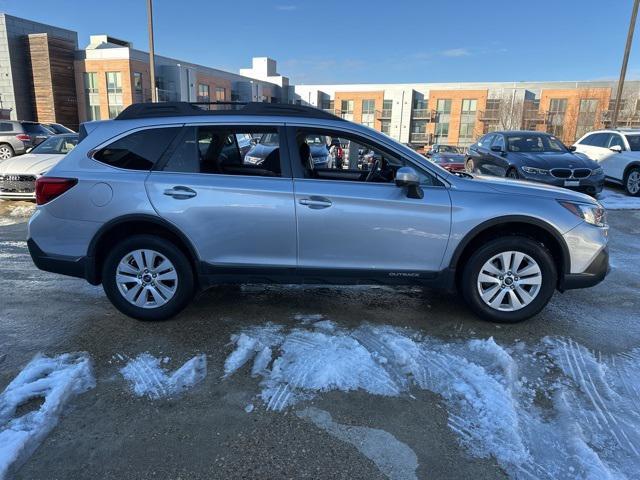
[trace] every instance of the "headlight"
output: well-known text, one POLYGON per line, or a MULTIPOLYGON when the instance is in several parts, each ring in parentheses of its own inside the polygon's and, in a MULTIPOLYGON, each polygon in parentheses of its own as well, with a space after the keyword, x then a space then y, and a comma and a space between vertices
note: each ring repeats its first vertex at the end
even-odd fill
POLYGON ((525 172, 530 174, 547 175, 549 174, 549 170, 537 168, 533 167, 525 166, 521 169, 525 172))
POLYGON ((250 164, 256 165, 262 162, 264 158, 246 155, 244 158, 244 162, 250 164))
POLYGON ((559 201, 560 204, 577 216, 581 218, 586 222, 595 226, 602 227, 607 226, 606 215, 606 210, 600 204, 594 205, 592 204, 578 203, 566 201, 559 201))
POLYGON ((597 167, 591 171, 591 176, 599 176, 603 174, 603 168, 601 167, 597 167))

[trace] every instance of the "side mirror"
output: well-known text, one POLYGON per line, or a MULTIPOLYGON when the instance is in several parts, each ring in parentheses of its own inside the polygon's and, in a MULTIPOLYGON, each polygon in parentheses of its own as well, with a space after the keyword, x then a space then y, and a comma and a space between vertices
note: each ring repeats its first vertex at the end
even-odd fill
POLYGON ((407 197, 412 198, 421 199, 424 197, 424 193, 420 186, 420 177, 413 167, 402 167, 397 170, 395 178, 395 182, 398 187, 407 187, 407 197))
POLYGON ((572 145, 567 147, 569 151, 574 152, 576 151, 576 146, 574 145, 572 145))
POLYGON ((497 145, 494 145, 490 147, 490 150, 494 152, 503 152, 502 147, 501 147, 497 145))
POLYGON ((614 145, 609 148, 612 152, 621 153, 622 151, 622 147, 619 145, 614 145))

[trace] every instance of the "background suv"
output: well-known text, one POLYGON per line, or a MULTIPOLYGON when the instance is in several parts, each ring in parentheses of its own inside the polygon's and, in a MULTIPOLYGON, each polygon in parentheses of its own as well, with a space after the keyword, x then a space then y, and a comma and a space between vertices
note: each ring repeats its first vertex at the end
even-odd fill
POLYGON ((236 111, 202 110, 188 103, 132 104, 114 120, 83 124, 80 143, 36 183, 37 208, 29 223, 28 246, 34 262, 41 269, 84 278, 93 284, 101 284, 112 303, 125 314, 147 320, 169 318, 187 305, 196 289, 222 283, 413 284, 460 291, 471 309, 483 318, 506 322, 520 321, 541 311, 556 290, 591 286, 603 280, 608 270, 607 227, 604 210, 594 199, 568 190, 500 179, 479 179, 467 174, 453 175, 385 135, 310 107, 251 103, 236 111), (318 167, 311 150, 318 137, 341 139, 347 168, 318 167), (277 142, 259 165, 247 163, 238 138, 277 134, 277 142))
POLYGON ((603 170, 607 180, 620 184, 624 187, 628 195, 636 196, 640 195, 640 129, 624 130, 603 130, 589 133, 580 138, 575 144, 576 151, 583 154, 600 165, 603 170))
POLYGON ((604 186, 604 173, 597 163, 581 155, 577 155, 554 136, 543 132, 531 131, 508 131, 504 132, 493 132, 485 135, 469 147, 466 163, 466 171, 533 181, 580 191, 594 196, 601 192, 604 186))
POLYGON ((35 146, 45 140, 50 136, 55 134, 52 130, 37 122, 0 120, 0 161, 25 153, 28 148, 35 146))

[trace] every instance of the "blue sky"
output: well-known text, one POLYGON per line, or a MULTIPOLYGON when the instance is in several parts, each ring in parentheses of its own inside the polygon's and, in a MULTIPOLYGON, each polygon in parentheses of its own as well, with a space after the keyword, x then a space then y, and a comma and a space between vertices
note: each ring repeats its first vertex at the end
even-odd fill
MULTIPOLYGON (((251 56, 269 56, 278 60, 280 73, 289 76, 294 83, 381 83, 471 81, 585 80, 617 78, 633 0, 540 0, 536 1, 504 0, 398 0, 394 2, 371 0, 245 0, 232 2, 221 0, 154 0, 156 53, 231 71, 250 66, 251 56)), ((90 34, 104 33, 133 42, 136 48, 147 51, 146 0, 0 0, 0 11, 79 31, 80 46, 86 46, 90 34)), ((629 78, 640 78, 640 35, 637 31, 629 66, 629 78)))

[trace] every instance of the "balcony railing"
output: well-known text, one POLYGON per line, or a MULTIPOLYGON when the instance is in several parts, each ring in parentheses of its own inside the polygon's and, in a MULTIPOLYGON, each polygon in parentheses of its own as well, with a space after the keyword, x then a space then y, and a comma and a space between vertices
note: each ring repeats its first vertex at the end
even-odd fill
POLYGON ((546 112, 541 112, 537 110, 525 110, 523 113, 523 120, 527 122, 534 123, 544 123, 546 118, 546 112))
POLYGON ((383 110, 378 110, 376 111, 376 115, 378 119, 390 119, 392 114, 392 109, 381 109, 383 110))
POLYGON ((493 121, 498 121, 499 119, 499 110, 485 110, 480 112, 479 113, 479 119, 482 121, 488 122, 493 121))
POLYGON ((429 138, 429 134, 427 133, 417 133, 411 132, 410 135, 410 142, 413 143, 428 143, 429 138))
POLYGON ((435 117, 435 111, 434 111, 427 109, 412 109, 412 118, 415 119, 424 119, 433 120, 435 117))

